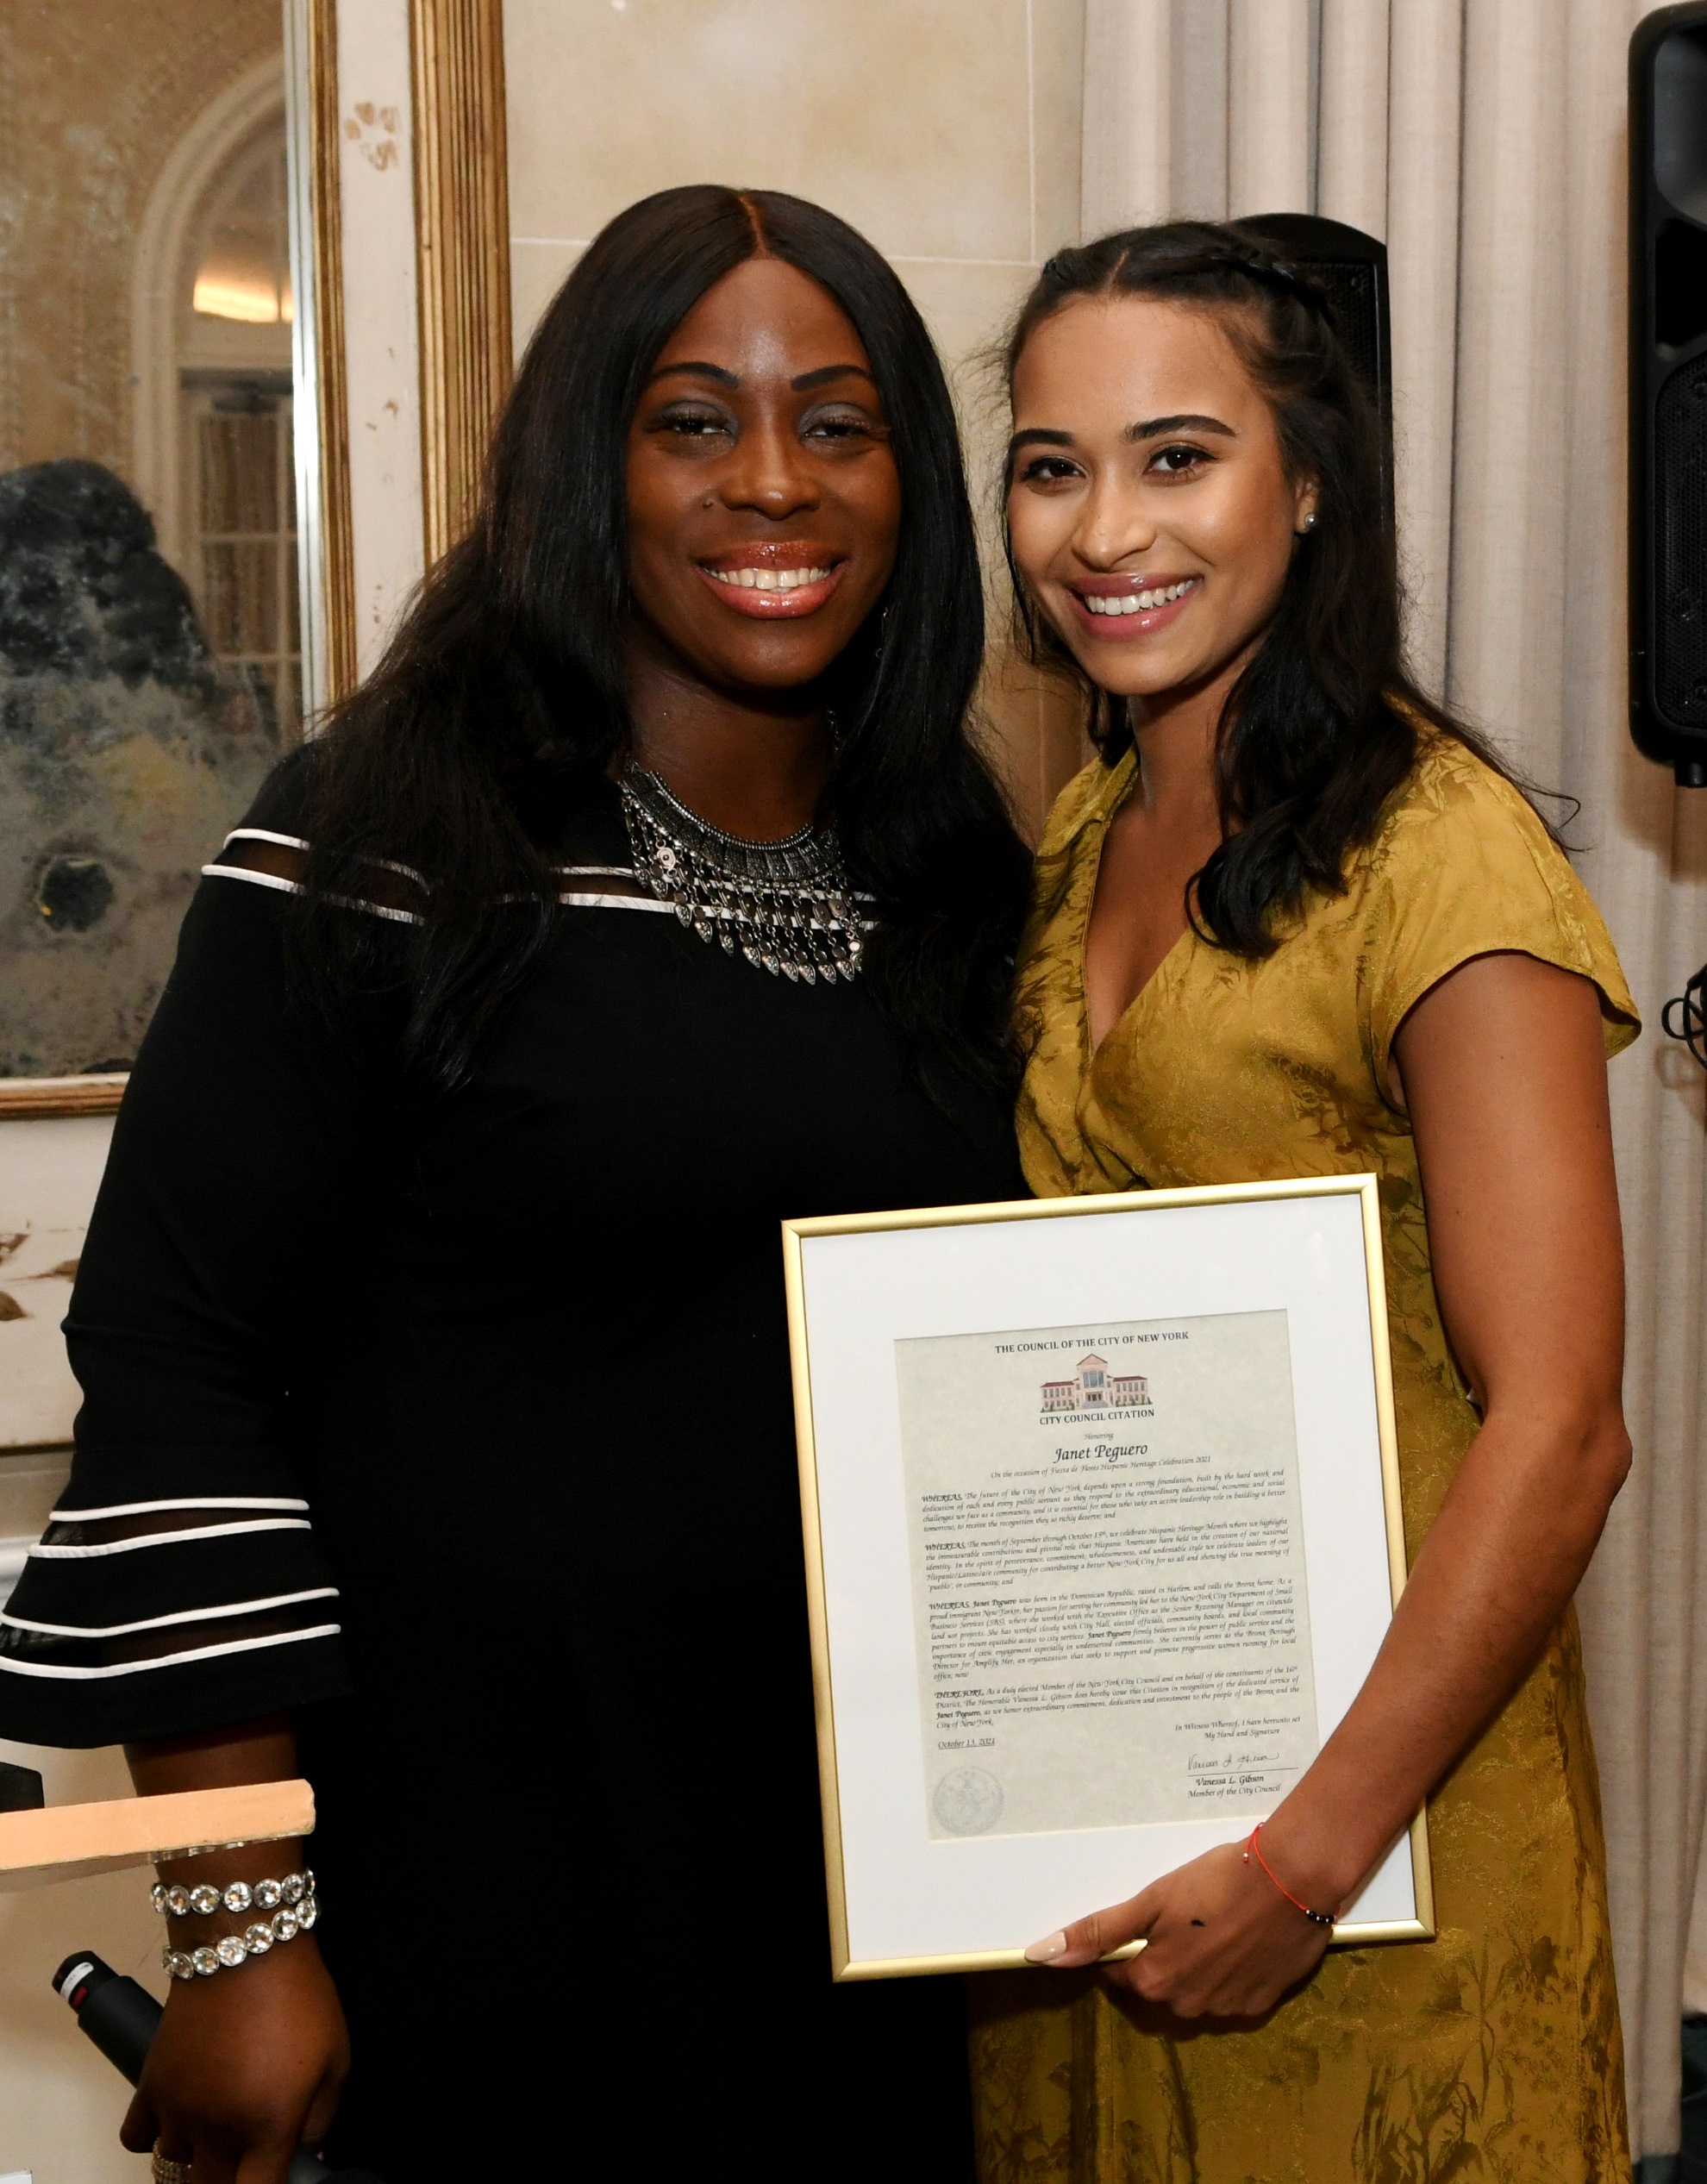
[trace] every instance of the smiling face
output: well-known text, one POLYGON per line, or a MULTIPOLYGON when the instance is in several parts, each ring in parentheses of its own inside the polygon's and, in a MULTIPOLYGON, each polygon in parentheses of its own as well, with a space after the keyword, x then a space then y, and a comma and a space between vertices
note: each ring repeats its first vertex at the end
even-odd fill
POLYGON ((781 260, 747 260, 705 292, 660 351, 630 428, 627 459, 631 591, 637 635, 704 682, 724 691, 786 691, 811 684, 835 662, 876 605, 894 567, 901 514, 901 485, 868 356, 848 317, 822 287, 781 260))
POLYGON ((1238 672, 1272 619, 1316 494, 1313 482, 1288 478, 1271 407, 1212 311, 1142 296, 1077 299, 1041 323, 1016 365, 1008 512, 1015 559, 1042 613, 1094 683, 1119 696, 1153 700, 1238 672))

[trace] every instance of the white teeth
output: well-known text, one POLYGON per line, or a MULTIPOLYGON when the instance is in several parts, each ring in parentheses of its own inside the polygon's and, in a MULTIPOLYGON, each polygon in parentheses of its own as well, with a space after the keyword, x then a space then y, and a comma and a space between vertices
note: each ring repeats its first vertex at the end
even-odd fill
POLYGON ((824 579, 832 573, 826 567, 798 568, 740 567, 728 570, 709 569, 707 573, 717 581, 741 588, 772 591, 791 590, 824 579))
POLYGON ((1185 594, 1197 580, 1193 577, 1164 587, 1134 593, 1110 595, 1080 595, 1088 610, 1094 614, 1104 616, 1130 615, 1170 604, 1185 594))

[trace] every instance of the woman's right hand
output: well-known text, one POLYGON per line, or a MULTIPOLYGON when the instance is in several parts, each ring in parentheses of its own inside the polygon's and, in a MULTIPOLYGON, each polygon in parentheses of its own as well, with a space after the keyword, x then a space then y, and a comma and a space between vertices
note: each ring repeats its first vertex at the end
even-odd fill
POLYGON ((349 2062, 349 2044, 341 2005, 312 1936, 303 1934, 239 1967, 187 1982, 174 1981, 120 2137, 134 2153, 159 2150, 171 2159, 192 2164, 194 2184, 282 2184, 297 2143, 317 2144, 330 2127, 349 2062))
MULTIPOLYGON (((190 1981, 174 1981, 120 2137, 127 2150, 146 2153, 158 2143, 164 2156, 193 2165, 194 2184, 283 2184, 291 2156, 301 2141, 315 2146, 329 2129, 349 2064, 349 2043, 341 2002, 312 1934, 300 1932, 258 1957, 190 1981)), ((292 1778, 297 1774, 297 1739, 287 1718, 275 1718, 128 1745, 127 1756, 136 1790, 144 1796, 292 1778)), ((253 1843, 159 1865, 161 1881, 224 1886, 306 1869, 303 1841, 253 1843)), ((167 1931, 172 1947, 191 1949, 234 1929, 222 1912, 213 1925, 203 1918, 172 1918, 167 1931)))

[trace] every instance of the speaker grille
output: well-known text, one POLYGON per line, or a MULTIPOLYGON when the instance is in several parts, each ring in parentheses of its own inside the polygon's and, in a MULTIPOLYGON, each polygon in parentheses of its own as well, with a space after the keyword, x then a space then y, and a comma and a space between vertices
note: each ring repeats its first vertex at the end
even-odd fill
POLYGON ((1676 726, 1707 729, 1707 356, 1701 356, 1673 374, 1661 387, 1656 404, 1653 463, 1655 493, 1654 613, 1654 690, 1659 710, 1676 726))

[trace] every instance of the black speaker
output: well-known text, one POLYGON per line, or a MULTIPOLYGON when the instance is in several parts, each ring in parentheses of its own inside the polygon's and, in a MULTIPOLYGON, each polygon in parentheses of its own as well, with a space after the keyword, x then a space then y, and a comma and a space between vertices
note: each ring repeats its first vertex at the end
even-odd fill
POLYGON ((1670 764, 1682 785, 1707 786, 1707 4, 1696 1, 1657 10, 1637 27, 1630 44, 1630 356, 1629 564, 1630 724, 1634 742, 1650 759, 1670 764))
POLYGON ((1343 223, 1305 214, 1278 213, 1245 218, 1233 223, 1309 273, 1326 294, 1333 308, 1337 332, 1353 366, 1375 403, 1382 428, 1384 512, 1391 524, 1393 510, 1391 317, 1386 247, 1381 241, 1343 223))

